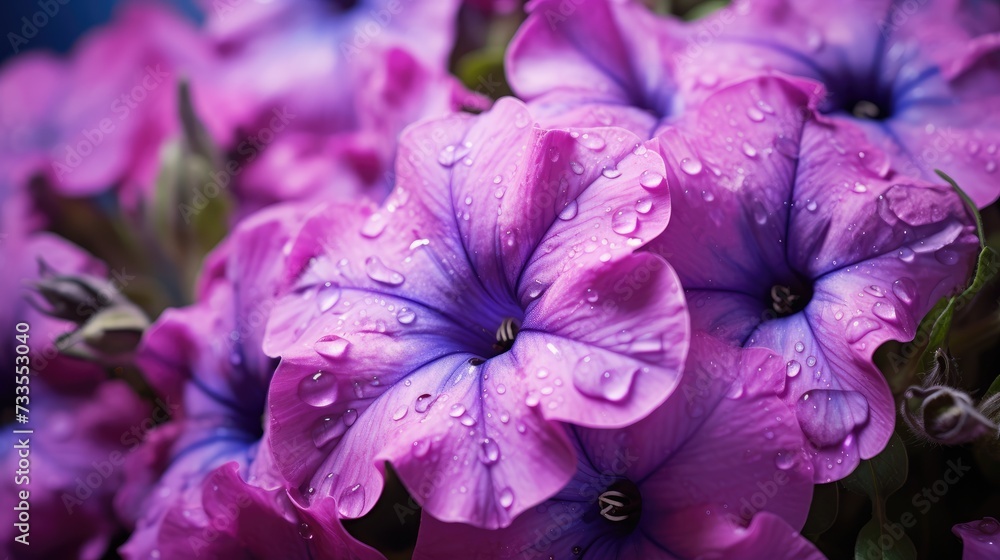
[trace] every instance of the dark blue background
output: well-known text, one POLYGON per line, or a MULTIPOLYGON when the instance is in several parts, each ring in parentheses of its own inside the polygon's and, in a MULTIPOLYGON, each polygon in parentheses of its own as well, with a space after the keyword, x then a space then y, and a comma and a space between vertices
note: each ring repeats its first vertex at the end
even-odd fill
MULTIPOLYGON (((88 29, 108 21, 116 5, 132 0, 65 0, 65 6, 56 0, 41 0, 48 3, 53 2, 59 8, 55 16, 49 17, 47 22, 32 39, 27 39, 27 43, 18 43, 19 53, 34 49, 47 49, 62 52, 69 50, 75 40, 88 29)), ((0 10, 0 31, 2 31, 2 44, 0 44, 0 64, 15 55, 8 33, 15 33, 22 36, 23 17, 27 17, 30 21, 36 12, 45 12, 39 5, 39 0, 3 0, 0 10)), ((193 0, 161 0, 163 4, 168 4, 196 19, 198 13, 193 0)))

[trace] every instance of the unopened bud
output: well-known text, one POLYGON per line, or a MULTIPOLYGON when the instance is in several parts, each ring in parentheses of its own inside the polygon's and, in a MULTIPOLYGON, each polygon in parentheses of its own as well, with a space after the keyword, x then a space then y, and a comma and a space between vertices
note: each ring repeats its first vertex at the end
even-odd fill
POLYGON ((915 434, 936 443, 947 445, 956 445, 970 442, 988 434, 997 434, 998 425, 979 412, 969 396, 962 391, 944 386, 933 386, 928 388, 910 387, 904 394, 904 401, 901 406, 902 416, 915 434))

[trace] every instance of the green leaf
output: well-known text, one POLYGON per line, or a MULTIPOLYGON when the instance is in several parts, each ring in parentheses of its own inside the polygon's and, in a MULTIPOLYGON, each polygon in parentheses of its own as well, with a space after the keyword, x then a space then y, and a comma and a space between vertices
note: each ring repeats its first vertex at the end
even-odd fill
POLYGON ((983 246, 978 257, 975 275, 967 288, 960 294, 954 297, 942 298, 923 319, 918 328, 918 332, 928 332, 928 342, 919 356, 917 363, 917 370, 922 373, 929 367, 935 351, 945 345, 954 313, 969 304, 988 282, 994 278, 1000 268, 1000 254, 989 246, 983 246))
POLYGON ((849 476, 841 481, 849 490, 869 496, 872 503, 872 518, 859 533, 855 548, 855 559, 911 560, 916 558, 915 548, 901 525, 888 519, 886 508, 888 497, 904 485, 908 475, 908 463, 906 451, 902 439, 894 432, 886 447, 881 453, 870 459, 862 461, 858 468, 849 476))
POLYGON ((899 523, 880 524, 878 520, 873 518, 861 530, 856 541, 855 550, 855 560, 912 560, 916 558, 916 550, 913 543, 899 523))
POLYGON ((871 459, 863 460, 851 475, 841 481, 850 490, 868 496, 874 502, 884 502, 890 495, 902 487, 906 480, 908 473, 907 455, 904 444, 898 434, 894 433, 883 451, 871 459))
POLYGON ((813 497, 808 516, 801 533, 816 542, 819 536, 831 528, 836 520, 839 508, 839 487, 837 483, 815 485, 813 497))
POLYGON ((935 169, 935 172, 953 188, 970 210, 974 218, 977 230, 977 234, 980 241, 981 247, 986 247, 986 242, 981 215, 978 208, 968 195, 963 191, 953 179, 941 170, 935 169))
POLYGON ((684 13, 683 18, 688 21, 693 21, 707 16, 729 5, 730 4, 729 0, 705 0, 707 1, 700 2, 684 13))

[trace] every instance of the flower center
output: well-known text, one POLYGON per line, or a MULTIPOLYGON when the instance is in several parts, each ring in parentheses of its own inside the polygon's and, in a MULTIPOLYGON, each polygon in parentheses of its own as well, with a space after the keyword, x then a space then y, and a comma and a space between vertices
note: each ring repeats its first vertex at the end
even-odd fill
POLYGON ((775 284, 770 288, 769 299, 770 309, 780 317, 788 316, 798 312, 805 308, 812 296, 812 291, 808 286, 800 284, 796 285, 775 284))
POLYGON ((501 323, 496 332, 496 342, 493 347, 499 354, 507 351, 512 347, 521 326, 519 321, 512 317, 506 317, 501 323))
POLYGON ((356 7, 360 2, 360 0, 328 0, 329 4, 339 13, 342 12, 346 12, 356 7))
POLYGON ((631 481, 624 478, 615 482, 604 491, 598 498, 597 503, 600 515, 605 519, 626 529, 630 529, 636 526, 641 515, 642 505, 641 496, 638 487, 631 481))

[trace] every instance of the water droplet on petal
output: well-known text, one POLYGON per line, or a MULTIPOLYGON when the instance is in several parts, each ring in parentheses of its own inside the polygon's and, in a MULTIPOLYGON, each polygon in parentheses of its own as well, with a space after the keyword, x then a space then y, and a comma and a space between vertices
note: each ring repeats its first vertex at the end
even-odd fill
POLYGON ((408 407, 406 405, 402 405, 393 413, 392 418, 394 421, 398 421, 405 417, 408 411, 408 407))
POLYGON ((420 458, 426 456, 431 446, 429 440, 418 440, 413 442, 413 452, 415 457, 420 458))
POLYGON ((500 455, 500 451, 498 446, 495 441, 489 438, 485 438, 481 443, 481 447, 479 456, 480 460, 483 464, 488 466, 496 463, 500 455))
POLYGON ((391 269, 384 264, 378 256, 372 256, 366 259, 366 274, 374 281, 393 286, 397 286, 403 283, 406 278, 400 273, 391 269))
POLYGON ((917 289, 914 281, 908 278, 900 278, 893 283, 892 290, 898 299, 905 304, 909 304, 913 302, 917 292, 917 289))
POLYGON ((760 122, 764 120, 764 115, 762 111, 756 107, 752 106, 747 108, 746 112, 747 116, 751 121, 756 122, 760 122))
POLYGON ((343 420, 344 424, 348 427, 352 426, 358 419, 358 412, 354 409, 350 408, 344 411, 343 420))
POLYGON ((959 256, 957 252, 948 248, 943 248, 935 251, 935 258, 942 264, 949 265, 953 265, 957 263, 959 259, 959 256))
POLYGON ((807 203, 806 207, 810 212, 814 212, 817 210, 818 206, 816 202, 815 201, 811 201, 807 203))
POLYGON ((418 396, 415 402, 414 409, 417 413, 422 413, 426 412, 432 401, 432 396, 429 394, 425 394, 418 396))
POLYGON ((300 381, 298 388, 298 396, 305 403, 315 407, 324 407, 334 402, 337 396, 337 390, 336 379, 333 375, 320 371, 312 375, 304 378, 300 381))
POLYGON ((683 158, 680 162, 681 169, 686 173, 693 176, 698 174, 702 171, 703 167, 701 161, 695 158, 683 158))
POLYGON ((900 248, 897 252, 897 256, 901 261, 909 263, 914 261, 915 255, 914 251, 908 247, 905 246, 900 248))
POLYGON ((845 337, 848 343, 853 343, 857 342, 863 337, 872 332, 881 328, 879 323, 866 317, 858 317, 849 322, 845 332, 845 337))
POLYGON ((859 193, 863 193, 868 191, 867 185, 866 185, 860 182, 855 182, 853 188, 853 192, 859 193))
POLYGON ((578 209, 578 204, 576 200, 571 200, 562 210, 558 215, 559 219, 566 221, 573 219, 577 215, 578 209))
POLYGON ((635 231, 637 227, 638 221, 636 213, 631 208, 620 208, 614 215, 612 219, 612 230, 616 233, 623 235, 629 234, 635 231))
POLYGON ((355 518, 360 516, 365 504, 365 491, 363 486, 359 482, 344 490, 341 494, 338 500, 338 510, 343 517, 350 518, 355 518))
POLYGON ((603 176, 610 179, 614 179, 620 177, 622 173, 615 168, 606 168, 601 171, 603 176))
POLYGON ((450 408, 449 415, 454 418, 458 418, 465 414, 466 408, 460 403, 456 403, 450 408))
POLYGON ((375 212, 366 220, 362 227, 361 232, 362 235, 369 238, 375 238, 382 234, 385 229, 388 222, 381 212, 375 212))
POLYGON ((504 488, 499 495, 499 501, 500 505, 506 509, 508 509, 512 507, 514 500, 514 496, 513 491, 509 488, 504 488))
POLYGON ((404 306, 400 308, 397 314, 397 320, 402 324, 407 325, 412 323, 416 320, 416 315, 414 311, 409 308, 404 306))
POLYGON ((869 407, 867 400, 859 392, 821 389, 814 389, 803 394, 796 403, 796 414, 804 433, 812 444, 820 448, 833 447, 845 441, 857 427, 868 423, 869 407))
POLYGON ((801 366, 798 361, 792 360, 787 362, 786 367, 786 375, 791 378, 795 377, 799 374, 801 370, 801 366))
POLYGON ((583 174, 585 170, 584 166, 579 163, 575 161, 570 161, 570 167, 573 173, 579 175, 583 174))
POLYGON ((650 199, 640 199, 636 201, 635 208, 636 212, 643 215, 648 213, 652 210, 653 204, 650 199))
POLYGON ((585 133, 579 136, 578 141, 579 143, 589 149, 596 151, 601 151, 606 145, 604 139, 597 135, 592 135, 588 133, 585 133))
POLYGON ((757 156, 757 150, 751 145, 747 142, 744 142, 742 146, 743 153, 748 157, 753 158, 757 156))
POLYGON ((665 184, 665 180, 663 176, 657 173, 648 171, 644 171, 640 177, 640 186, 648 190, 654 190, 660 188, 665 184))
POLYGON ((799 353, 803 352, 804 350, 804 346, 803 342, 799 341, 794 344, 794 350, 799 353))
POLYGON ((311 540, 314 538, 314 534, 311 528, 308 523, 303 522, 299 524, 298 533, 301 538, 305 540, 311 540))
POLYGON ((328 335, 319 339, 315 342, 313 347, 316 352, 326 358, 333 359, 337 359, 343 356, 346 352, 350 344, 348 340, 335 335, 328 335))
POLYGON ((785 450, 777 452, 775 459, 775 465, 782 470, 787 470, 793 467, 796 462, 794 452, 785 450))
POLYGON ((317 306, 320 312, 326 312, 333 308, 334 306, 339 300, 341 296, 341 290, 339 286, 330 282, 326 282, 318 289, 316 297, 317 306))
POLYGON ((344 434, 347 428, 340 419, 336 419, 331 417, 324 417, 315 422, 312 429, 312 439, 314 444, 317 448, 321 448, 328 443, 344 434))

